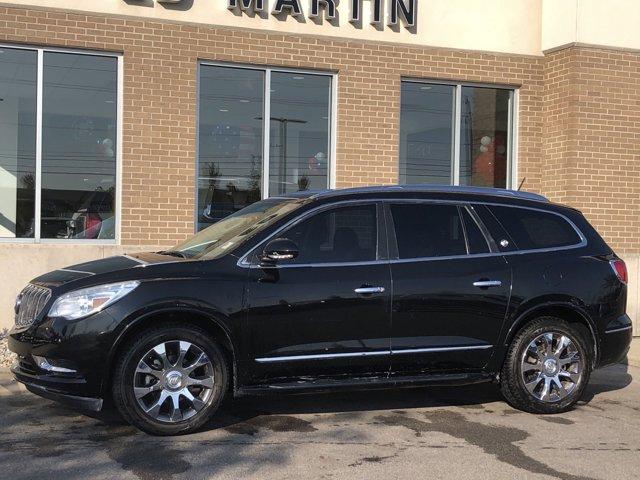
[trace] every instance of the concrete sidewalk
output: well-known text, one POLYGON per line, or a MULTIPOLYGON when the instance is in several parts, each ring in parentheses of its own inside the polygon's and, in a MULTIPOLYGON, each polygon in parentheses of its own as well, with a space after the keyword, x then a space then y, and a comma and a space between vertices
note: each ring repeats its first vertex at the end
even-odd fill
POLYGON ((634 337, 632 341, 630 350, 627 356, 627 364, 633 366, 640 367, 640 337, 634 337))

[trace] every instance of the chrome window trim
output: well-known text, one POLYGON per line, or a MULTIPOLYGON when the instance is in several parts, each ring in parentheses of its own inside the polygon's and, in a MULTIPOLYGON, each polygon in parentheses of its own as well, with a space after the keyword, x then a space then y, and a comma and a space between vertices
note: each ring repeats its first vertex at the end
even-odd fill
POLYGON ((321 360, 326 360, 340 358, 362 357, 375 356, 387 356, 417 353, 434 353, 450 351, 481 350, 492 348, 494 345, 486 344, 481 345, 460 346, 448 347, 431 347, 408 349, 392 350, 382 350, 355 352, 320 354, 298 355, 271 357, 263 357, 255 358, 256 363, 272 363, 294 361, 321 360))
POLYGON ((277 265, 277 267, 270 267, 268 266, 264 267, 258 264, 247 264, 243 265, 243 268, 248 268, 252 269, 261 268, 300 268, 304 267, 311 268, 339 267, 346 266, 362 266, 384 264, 388 264, 390 260, 384 259, 386 260, 376 260, 356 262, 342 262, 320 263, 291 264, 281 265, 277 265))
POLYGON ((390 203, 423 203, 446 204, 455 204, 469 208, 480 204, 484 205, 526 209, 557 215, 564 219, 574 230, 580 238, 580 242, 573 245, 535 249, 525 249, 506 252, 494 252, 478 254, 471 254, 447 256, 425 257, 415 257, 403 259, 391 259, 389 263, 404 263, 416 261, 444 260, 487 257, 494 256, 502 256, 517 255, 533 253, 546 253, 554 251, 560 251, 572 249, 581 248, 587 245, 586 238, 574 223, 567 217, 560 213, 540 208, 492 202, 460 200, 420 199, 387 199, 383 202, 390 203))
MULTIPOLYGON (((565 250, 568 249, 584 247, 588 243, 586 238, 579 228, 565 215, 561 213, 549 210, 533 207, 514 205, 495 203, 497 202, 472 202, 475 203, 481 203, 485 205, 514 208, 518 208, 542 212, 543 213, 552 214, 560 217, 572 227, 580 239, 580 242, 571 245, 556 247, 549 247, 537 249, 530 249, 516 250, 512 252, 504 252, 504 254, 523 253, 527 253, 545 251, 565 250)), ((508 229, 503 226, 503 227, 508 234, 508 229)))
POLYGON ((375 203, 380 202, 389 204, 396 203, 419 203, 450 204, 467 207, 472 209, 474 205, 482 205, 518 208, 556 215, 564 219, 574 230, 580 238, 580 243, 566 246, 516 250, 507 252, 495 252, 476 254, 469 254, 449 256, 427 257, 419 257, 403 259, 381 259, 365 262, 357 262, 305 264, 297 264, 278 265, 277 268, 335 266, 354 266, 366 264, 392 263, 405 263, 417 261, 445 260, 518 255, 536 253, 545 253, 583 248, 589 243, 579 228, 564 214, 547 209, 487 201, 477 201, 446 199, 396 198, 371 198, 365 199, 342 200, 334 203, 320 205, 289 221, 265 239, 253 247, 238 259, 237 266, 244 268, 264 268, 257 264, 252 264, 247 258, 251 252, 263 245, 290 226, 301 221, 314 213, 340 205, 363 203, 375 203))

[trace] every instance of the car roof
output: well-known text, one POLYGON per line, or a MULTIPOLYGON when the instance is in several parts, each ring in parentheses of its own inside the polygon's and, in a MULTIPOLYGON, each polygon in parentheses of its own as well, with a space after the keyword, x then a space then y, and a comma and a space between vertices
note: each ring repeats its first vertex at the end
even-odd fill
POLYGON ((279 196, 282 198, 296 198, 323 199, 341 196, 355 196, 363 194, 417 194, 421 193, 438 194, 438 193, 492 197, 507 198, 550 203, 549 200, 543 196, 535 193, 523 191, 519 191, 497 188, 466 186, 422 185, 394 185, 390 186, 377 186, 363 187, 329 190, 313 190, 297 192, 279 196))

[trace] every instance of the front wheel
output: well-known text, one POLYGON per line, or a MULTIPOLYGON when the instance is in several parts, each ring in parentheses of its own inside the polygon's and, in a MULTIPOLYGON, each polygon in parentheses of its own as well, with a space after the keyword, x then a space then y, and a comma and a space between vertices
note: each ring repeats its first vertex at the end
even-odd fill
POLYGON ((214 340, 204 331, 194 326, 163 325, 144 332, 134 341, 124 348, 115 366, 113 378, 113 399, 120 413, 129 423, 148 433, 156 435, 172 435, 192 432, 209 420, 218 408, 227 390, 228 380, 228 368, 224 353, 214 340))
POLYGON ((541 317, 523 328, 516 336, 510 345, 506 359, 502 369, 500 383, 503 396, 513 407, 532 413, 559 413, 569 410, 580 399, 589 379, 592 360, 592 351, 581 330, 574 325, 556 317, 541 317))

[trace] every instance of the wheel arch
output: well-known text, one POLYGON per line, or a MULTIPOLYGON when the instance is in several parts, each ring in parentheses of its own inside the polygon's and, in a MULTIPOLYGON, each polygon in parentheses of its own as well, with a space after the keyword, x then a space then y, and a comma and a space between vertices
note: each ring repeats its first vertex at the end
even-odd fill
POLYGON ((193 325, 203 329, 219 342, 231 368, 231 387, 235 393, 237 386, 237 347, 234 343, 232 334, 226 326, 220 315, 199 308, 188 306, 172 306, 170 307, 160 307, 136 316, 128 321, 126 326, 117 336, 110 349, 107 364, 107 369, 104 376, 101 387, 103 394, 109 391, 113 374, 113 366, 119 353, 126 344, 139 333, 152 326, 176 321, 186 325, 193 325))
POLYGON ((590 339, 593 350, 592 369, 597 365, 600 352, 596 326, 594 322, 586 311, 574 302, 566 301, 552 301, 538 304, 530 307, 518 315, 516 319, 511 325, 504 338, 504 351, 506 351, 518 332, 528 324, 537 318, 544 316, 551 316, 560 318, 574 324, 581 325, 590 339))

